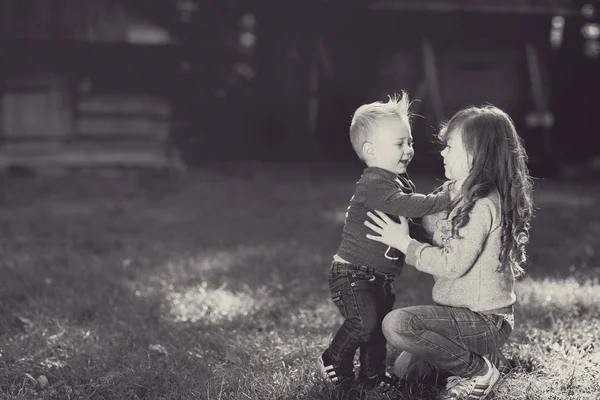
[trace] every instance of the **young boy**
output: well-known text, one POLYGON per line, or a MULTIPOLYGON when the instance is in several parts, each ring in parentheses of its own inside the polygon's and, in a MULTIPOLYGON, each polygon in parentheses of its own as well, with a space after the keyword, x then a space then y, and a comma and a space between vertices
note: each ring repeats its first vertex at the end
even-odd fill
POLYGON ((436 194, 424 195, 415 193, 415 186, 406 173, 407 167, 414 155, 410 123, 409 100, 406 93, 402 91, 402 97, 392 96, 387 103, 377 102, 363 105, 355 111, 350 128, 350 139, 357 156, 367 164, 358 182, 346 214, 341 243, 331 265, 329 280, 331 298, 344 318, 344 322, 319 360, 321 371, 325 378, 337 384, 354 380, 353 361, 355 353, 360 347, 360 362, 359 381, 369 387, 389 388, 395 384, 395 378, 385 371, 386 351, 386 341, 381 329, 381 324, 385 315, 392 310, 395 298, 392 288, 394 277, 401 272, 404 261, 402 253, 377 241, 369 240, 366 236, 369 230, 364 224, 369 210, 380 210, 398 221, 396 216, 419 217, 444 210, 452 202, 447 191, 436 194))

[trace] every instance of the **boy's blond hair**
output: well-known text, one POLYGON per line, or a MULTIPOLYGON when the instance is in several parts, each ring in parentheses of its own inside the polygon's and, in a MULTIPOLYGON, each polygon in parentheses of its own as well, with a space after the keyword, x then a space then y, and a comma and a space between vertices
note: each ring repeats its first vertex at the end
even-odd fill
POLYGON ((401 91, 401 95, 394 94, 393 96, 388 96, 389 100, 386 103, 379 101, 362 105, 354 113, 350 127, 350 140, 353 148, 360 159, 364 160, 362 149, 365 142, 369 141, 373 134, 376 123, 384 119, 401 119, 410 125, 410 120, 412 116, 409 110, 410 102, 408 95, 405 91, 401 91))

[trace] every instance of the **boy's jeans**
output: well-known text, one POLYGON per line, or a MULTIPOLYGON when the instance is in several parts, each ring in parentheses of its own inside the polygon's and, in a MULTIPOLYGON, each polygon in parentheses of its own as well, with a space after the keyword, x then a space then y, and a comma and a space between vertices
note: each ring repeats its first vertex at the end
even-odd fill
POLYGON ((386 351, 386 340, 382 332, 381 324, 386 314, 391 311, 395 300, 395 296, 392 289, 393 275, 380 273, 372 268, 338 262, 334 261, 331 266, 329 280, 329 285, 332 299, 344 318, 344 322, 335 335, 329 347, 326 351, 340 367, 340 372, 346 376, 351 376, 353 369, 353 361, 356 350, 360 347, 360 366, 359 379, 373 378, 385 371, 386 351))
MULTIPOLYGON (((500 315, 478 313, 465 308, 434 305, 423 305, 403 308, 394 310, 385 317, 382 328, 387 339, 394 346, 414 356, 410 363, 416 362, 420 359, 441 370, 457 376, 466 377, 471 377, 481 371, 484 365, 483 355, 493 353, 503 345, 512 331, 510 324, 500 315)), ((397 366, 397 368, 416 368, 416 366, 397 366)))

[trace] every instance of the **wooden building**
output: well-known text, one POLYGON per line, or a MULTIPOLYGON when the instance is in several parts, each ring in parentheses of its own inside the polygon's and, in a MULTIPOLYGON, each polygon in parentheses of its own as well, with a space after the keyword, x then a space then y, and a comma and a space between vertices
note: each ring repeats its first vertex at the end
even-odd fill
POLYGON ((172 90, 169 81, 177 69, 178 52, 176 42, 171 33, 146 18, 125 2, 106 0, 56 0, 3 0, 0 5, 0 166, 23 167, 39 169, 73 167, 138 167, 183 168, 181 156, 172 142, 173 127, 172 90))
POLYGON ((415 159, 413 169, 438 171, 440 162, 426 154, 438 151, 432 141, 436 126, 464 106, 489 102, 506 110, 513 118, 525 142, 533 164, 543 164, 552 158, 553 110, 551 106, 551 67, 554 57, 549 38, 552 16, 575 18, 580 12, 581 2, 566 0, 557 1, 543 0, 356 0, 347 2, 312 2, 312 9, 300 4, 275 6, 271 3, 257 10, 257 81, 263 115, 259 133, 271 147, 271 153, 287 157, 311 157, 338 160, 355 158, 348 139, 348 128, 353 110, 363 102, 386 99, 386 95, 405 90, 421 102, 415 103, 415 111, 424 117, 415 119, 414 136, 419 155, 415 159))
POLYGON ((571 69, 572 56, 560 63, 549 39, 553 17, 562 16, 568 21, 578 18, 583 0, 317 0, 295 1, 235 0, 4 0, 0 5, 0 165, 113 165, 175 167, 208 159, 246 158, 285 160, 356 160, 347 136, 352 112, 363 102, 386 99, 386 95, 405 90, 418 101, 413 110, 425 118, 415 118, 414 137, 419 154, 411 169, 440 171, 438 159, 427 155, 438 150, 432 139, 437 125, 463 106, 488 102, 504 108, 514 119, 533 163, 544 164, 555 157, 555 121, 570 119, 555 100, 557 76, 571 69), (253 33, 240 33, 240 20, 256 21, 253 33))

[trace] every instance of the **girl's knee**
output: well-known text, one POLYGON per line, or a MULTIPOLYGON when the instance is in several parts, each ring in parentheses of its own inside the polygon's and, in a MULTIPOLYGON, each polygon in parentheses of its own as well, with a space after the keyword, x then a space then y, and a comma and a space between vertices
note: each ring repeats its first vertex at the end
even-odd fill
POLYGON ((382 330, 384 335, 389 342, 393 344, 398 345, 406 338, 414 335, 414 332, 420 329, 420 320, 413 314, 402 309, 396 309, 386 315, 382 323, 382 330))

